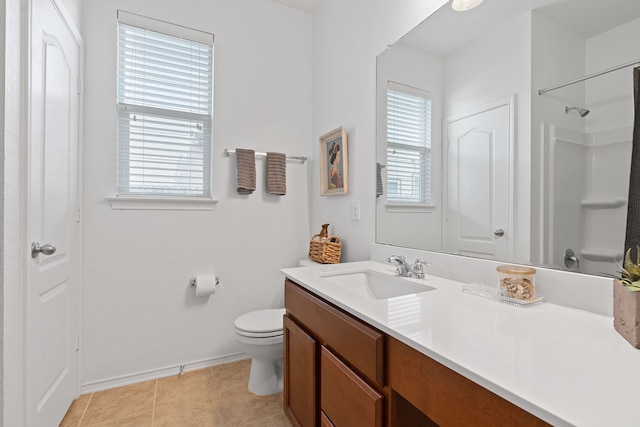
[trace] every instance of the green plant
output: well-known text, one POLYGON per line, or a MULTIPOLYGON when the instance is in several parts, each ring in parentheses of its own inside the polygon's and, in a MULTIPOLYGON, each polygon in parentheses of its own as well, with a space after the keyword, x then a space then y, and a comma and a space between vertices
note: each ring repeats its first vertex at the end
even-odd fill
POLYGON ((631 262, 631 249, 627 250, 622 268, 621 275, 622 275, 621 282, 626 286, 629 291, 636 292, 640 292, 640 246, 637 247, 637 256, 636 263, 631 262))

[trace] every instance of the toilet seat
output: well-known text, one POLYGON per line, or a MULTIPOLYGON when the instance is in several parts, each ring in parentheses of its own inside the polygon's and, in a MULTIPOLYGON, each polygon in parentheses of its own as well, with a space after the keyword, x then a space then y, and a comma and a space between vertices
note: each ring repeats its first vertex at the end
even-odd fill
POLYGON ((236 331, 239 335, 256 338, 265 338, 279 336, 283 335, 283 317, 286 311, 283 307, 283 309, 274 309, 260 310, 247 313, 236 318, 234 323, 236 331))

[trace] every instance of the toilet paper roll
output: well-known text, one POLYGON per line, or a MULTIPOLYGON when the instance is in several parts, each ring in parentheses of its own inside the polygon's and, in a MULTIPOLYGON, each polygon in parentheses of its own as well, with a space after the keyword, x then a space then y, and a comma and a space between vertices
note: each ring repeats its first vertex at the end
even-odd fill
POLYGON ((215 274, 208 274, 206 275, 197 275, 195 281, 195 292, 196 296, 202 296, 211 295, 215 293, 216 289, 217 279, 215 274))

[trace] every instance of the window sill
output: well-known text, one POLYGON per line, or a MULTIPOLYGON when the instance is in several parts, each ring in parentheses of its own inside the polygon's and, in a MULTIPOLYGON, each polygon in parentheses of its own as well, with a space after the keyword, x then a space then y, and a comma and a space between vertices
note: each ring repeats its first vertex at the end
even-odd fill
POLYGON ((166 197, 155 197, 117 196, 115 197, 107 197, 106 199, 110 204, 112 209, 117 210, 172 210, 195 211, 211 211, 218 200, 211 198, 166 197))
POLYGON ((385 204, 385 208, 387 212, 397 213, 418 212, 425 212, 429 213, 434 211, 438 206, 427 204, 412 204, 390 203, 385 204))

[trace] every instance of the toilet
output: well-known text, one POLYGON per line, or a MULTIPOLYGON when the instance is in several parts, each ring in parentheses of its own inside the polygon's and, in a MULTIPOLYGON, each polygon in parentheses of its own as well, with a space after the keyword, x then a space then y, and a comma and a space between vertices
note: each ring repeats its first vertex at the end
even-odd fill
MULTIPOLYGON (((257 395, 267 395, 280 392, 283 388, 283 358, 284 354, 283 335, 283 316, 287 310, 282 309, 269 309, 253 311, 242 315, 235 319, 235 336, 243 351, 251 357, 251 365, 248 388, 253 393, 257 395)), ((300 260, 298 266, 310 266, 319 264, 310 260, 300 260)))
POLYGON ((240 343, 242 350, 252 358, 248 389, 256 395, 266 395, 276 393, 282 390, 283 380, 283 317, 286 309, 267 309, 250 312, 242 315, 235 319, 236 340, 240 343))

